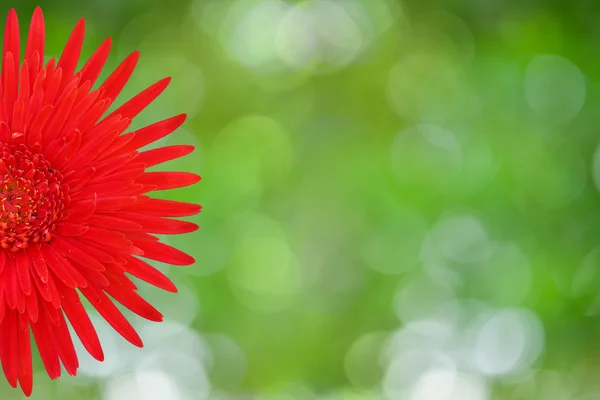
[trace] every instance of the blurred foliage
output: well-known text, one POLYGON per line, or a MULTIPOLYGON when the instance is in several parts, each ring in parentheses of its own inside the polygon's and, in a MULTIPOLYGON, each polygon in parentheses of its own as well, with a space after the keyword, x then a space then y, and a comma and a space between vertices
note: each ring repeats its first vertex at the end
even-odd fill
MULTIPOLYGON (((172 297, 145 290, 169 319, 193 328, 203 346, 196 371, 176 363, 170 373, 182 376, 179 396, 159 379, 146 379, 174 399, 227 399, 246 394, 267 399, 441 399, 464 400, 507 399, 597 399, 600 395, 596 381, 600 356, 596 343, 600 328, 600 247, 600 160, 597 113, 600 102, 600 2, 589 1, 327 0, 282 2, 278 0, 114 1, 74 2, 40 1, 46 15, 49 56, 58 56, 76 19, 86 17, 88 29, 84 58, 108 35, 115 39, 108 71, 133 50, 142 50, 139 66, 121 101, 166 75, 174 77, 170 89, 134 123, 138 127, 185 111, 190 116, 185 126, 163 143, 196 143, 198 151, 165 167, 200 172, 204 179, 198 186, 164 194, 170 198, 196 201, 204 205, 199 233, 166 239, 197 257, 197 264, 187 269, 166 268, 183 292, 172 297)), ((79 380, 63 379, 51 384, 40 375, 36 398, 158 398, 121 381, 140 366, 109 360, 122 345, 117 337, 102 372, 91 365, 79 380)), ((150 355, 180 344, 158 325, 151 328, 161 339, 150 355)), ((17 8, 24 33, 35 2, 4 3, 17 8)), ((2 388, 2 396, 18 398, 15 392, 2 388)))

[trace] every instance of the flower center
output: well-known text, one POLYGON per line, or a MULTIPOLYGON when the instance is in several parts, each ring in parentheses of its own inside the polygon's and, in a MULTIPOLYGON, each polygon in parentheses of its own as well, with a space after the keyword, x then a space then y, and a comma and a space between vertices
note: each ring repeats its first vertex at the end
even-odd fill
POLYGON ((0 247, 14 252, 28 247, 28 243, 49 242, 55 223, 62 217, 68 188, 62 185, 62 175, 51 168, 49 162, 40 154, 32 153, 24 144, 16 145, 4 144, 0 143, 0 247))

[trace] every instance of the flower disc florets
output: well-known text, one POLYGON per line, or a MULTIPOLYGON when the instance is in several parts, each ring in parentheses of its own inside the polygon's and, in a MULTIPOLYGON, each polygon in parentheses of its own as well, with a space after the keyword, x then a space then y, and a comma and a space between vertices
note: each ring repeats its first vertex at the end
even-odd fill
POLYGON ((12 144, 0 143, 0 247, 13 252, 27 248, 29 243, 48 242, 52 239, 52 231, 56 222, 61 218, 68 199, 68 187, 62 185, 62 176, 59 171, 53 170, 42 154, 29 150, 25 144, 12 144))

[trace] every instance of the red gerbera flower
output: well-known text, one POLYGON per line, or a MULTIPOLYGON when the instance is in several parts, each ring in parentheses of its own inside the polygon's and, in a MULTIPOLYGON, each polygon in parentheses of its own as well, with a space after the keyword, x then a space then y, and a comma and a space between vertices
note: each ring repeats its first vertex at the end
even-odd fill
POLYGON ((175 286, 167 277, 143 260, 149 259, 175 265, 191 265, 194 261, 192 257, 159 241, 153 234, 175 234, 191 232, 198 228, 194 223, 166 218, 195 215, 201 210, 198 205, 150 198, 148 192, 187 186, 200 181, 198 175, 182 172, 145 172, 146 168, 189 154, 193 146, 172 146, 145 151, 141 148, 171 133, 184 122, 185 114, 167 119, 133 132, 125 133, 132 119, 153 101, 169 84, 168 78, 154 84, 106 116, 107 111, 130 77, 138 60, 138 51, 129 55, 98 89, 92 90, 105 63, 111 46, 110 38, 103 42, 81 69, 76 71, 84 35, 84 19, 76 25, 58 62, 52 59, 44 65, 45 27, 41 9, 37 8, 32 17, 24 57, 21 64, 21 46, 17 16, 14 9, 9 12, 5 29, 0 90, 0 358, 7 380, 15 388, 18 382, 26 396, 32 391, 32 370, 31 331, 48 374, 53 380, 61 375, 61 363, 69 374, 76 375, 78 360, 67 325, 68 321, 88 352, 99 361, 103 360, 103 351, 96 332, 80 299, 82 294, 118 333, 136 346, 142 346, 141 338, 110 298, 148 320, 160 321, 163 317, 154 307, 139 296, 129 274, 164 290, 176 292, 175 286))

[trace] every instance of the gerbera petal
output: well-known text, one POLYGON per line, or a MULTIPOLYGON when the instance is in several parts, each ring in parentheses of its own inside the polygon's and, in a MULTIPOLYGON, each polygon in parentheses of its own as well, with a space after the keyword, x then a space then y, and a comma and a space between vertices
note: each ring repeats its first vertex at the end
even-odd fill
POLYGON ((111 197, 101 197, 97 200, 96 211, 101 212, 112 211, 120 209, 129 205, 135 204, 137 202, 137 198, 134 196, 115 196, 111 197))
POLYGON ((96 81, 100 74, 108 58, 109 53, 112 45, 112 39, 107 37, 103 42, 88 60, 85 64, 81 71, 81 78, 82 82, 90 81, 92 86, 96 81))
POLYGON ((74 330, 85 348, 91 356, 100 361, 104 359, 103 351, 97 334, 88 315, 75 290, 64 287, 59 289, 64 297, 63 309, 74 330))
POLYGON ((88 230, 81 236, 86 239, 100 244, 118 249, 126 250, 132 246, 132 243, 127 239, 123 233, 117 231, 106 229, 90 226, 88 230))
POLYGON ((121 64, 117 68, 106 80, 101 86, 104 91, 104 97, 111 100, 110 102, 114 101, 120 93, 128 81, 132 74, 139 59, 140 51, 136 51, 125 58, 121 64))
POLYGON ((72 267, 68 269, 66 262, 62 259, 59 259, 57 254, 47 246, 41 246, 40 250, 45 264, 46 264, 48 270, 52 271, 56 278, 66 286, 73 289, 82 284, 85 284, 85 281, 78 272, 72 271, 72 267))
POLYGON ((79 237, 80 238, 72 238, 74 244, 83 251, 91 256, 100 262, 108 264, 114 263, 115 259, 112 255, 99 248, 103 246, 95 246, 93 242, 87 241, 83 238, 79 237))
POLYGON ((30 271, 30 259, 23 252, 19 252, 15 255, 16 269, 18 278, 22 292, 26 295, 30 295, 32 290, 32 285, 30 271))
POLYGON ((108 100, 102 100, 97 102, 85 112, 78 122, 77 127, 82 133, 84 132, 86 133, 98 120, 105 111, 109 107, 110 103, 108 100))
POLYGON ((144 128, 138 130, 131 134, 133 137, 127 145, 121 150, 125 152, 137 150, 166 136, 170 134, 182 125, 186 118, 186 114, 181 114, 165 120, 157 122, 144 128))
POLYGON ((18 68, 15 64, 14 60, 14 56, 12 52, 7 52, 4 57, 4 64, 2 72, 3 78, 2 82, 3 84, 3 114, 8 122, 11 124, 14 105, 17 95, 18 86, 17 85, 17 78, 18 68))
POLYGON ((40 59, 44 59, 45 33, 45 27, 43 14, 40 7, 36 7, 33 13, 29 29, 25 55, 25 59, 28 63, 30 67, 30 78, 33 80, 41 67, 40 59))
POLYGON ((110 295, 117 301, 130 310, 140 316, 148 320, 158 322, 162 321, 163 317, 161 313, 134 291, 118 282, 114 280, 112 280, 110 285, 106 288, 106 292, 110 295))
POLYGON ((17 133, 22 134, 24 126, 25 120, 25 111, 26 105, 25 101, 21 100, 17 100, 14 105, 12 119, 12 129, 14 133, 13 135, 17 133))
POLYGON ((89 218, 86 222, 91 225, 102 228, 109 228, 116 229, 120 231, 136 231, 142 229, 141 225, 135 222, 129 220, 116 217, 112 215, 108 215, 96 214, 89 218))
POLYGON ((68 241, 58 237, 54 242, 53 250, 48 246, 41 247, 47 251, 44 254, 45 257, 56 257, 55 251, 62 256, 73 261, 83 268, 87 268, 102 272, 106 268, 102 264, 95 259, 79 249, 68 241))
POLYGON ((158 242, 134 241, 134 245, 139 248, 144 252, 144 257, 165 263, 180 266, 187 266, 192 264, 195 262, 194 258, 171 246, 158 242))
POLYGON ((64 221, 57 224, 55 231, 58 234, 65 236, 80 236, 86 232, 89 228, 86 226, 81 224, 64 221))
MULTIPOLYGON (((18 20, 16 11, 13 7, 8 14, 4 34, 4 41, 2 63, 2 71, 12 70, 14 74, 19 71, 20 57, 20 33, 18 20)), ((7 93, 17 93, 17 82, 14 78, 11 80, 4 80, 2 88, 2 93, 4 97, 7 97, 7 93)), ((14 96, 11 100, 14 101, 14 96)))
POLYGON ((81 290, 82 294, 87 298, 97 296, 100 300, 95 302, 90 300, 90 302, 108 323, 124 338, 137 347, 143 347, 143 342, 135 330, 123 315, 108 297, 103 292, 94 290, 90 287, 81 290), (94 295, 89 293, 95 291, 94 295))
POLYGON ((72 76, 79 60, 84 38, 85 26, 85 20, 81 18, 74 28, 69 38, 58 63, 58 68, 61 68, 64 72, 65 76, 72 76))
POLYGON ((6 261, 6 265, 1 278, 5 281, 4 286, 5 300, 9 309, 14 310, 17 306, 17 295, 20 290, 17 277, 15 257, 8 256, 6 261))
POLYGON ((55 166, 58 168, 62 168, 75 153, 79 148, 81 144, 82 138, 81 132, 77 129, 73 129, 71 134, 65 138, 66 142, 65 145, 55 158, 53 164, 55 166))
POLYGON ((130 274, 154 286, 169 292, 177 293, 177 289, 174 283, 164 274, 149 264, 141 260, 131 256, 126 257, 127 263, 125 266, 126 271, 130 274))
POLYGON ((32 391, 33 377, 32 360, 32 356, 30 338, 30 330, 29 323, 24 315, 18 315, 17 330, 17 336, 19 360, 18 379, 21 388, 26 396, 30 395, 32 391))
MULTIPOLYGON (((101 91, 97 90, 87 94, 87 86, 82 86, 79 91, 78 95, 84 94, 84 97, 80 100, 76 100, 74 107, 68 115, 68 118, 63 128, 63 133, 67 133, 72 131, 76 129, 85 114, 95 103, 101 91)), ((103 105, 97 107, 103 108, 103 105)))
POLYGON ((53 103, 58 95, 61 84, 63 80, 63 72, 62 68, 57 68, 52 74, 48 74, 45 81, 44 96, 43 100, 45 104, 53 103))
POLYGON ((139 202, 130 206, 123 207, 123 210, 134 212, 144 213, 148 215, 170 217, 178 217, 189 216, 197 214, 201 211, 201 206, 194 204, 187 203, 176 201, 160 199, 150 199, 144 202, 139 202))
POLYGON ((144 90, 111 113, 109 117, 113 115, 120 115, 125 118, 132 118, 136 116, 159 96, 164 91, 171 81, 170 76, 161 80, 144 90))
POLYGON ((57 347, 59 356, 65 368, 70 375, 76 375, 77 369, 79 367, 79 363, 70 333, 65 319, 63 314, 60 310, 57 314, 57 322, 51 330, 52 336, 57 347))
POLYGON ((85 199, 75 203, 76 207, 68 210, 68 219, 71 221, 84 221, 90 217, 95 212, 97 203, 97 194, 93 193, 90 198, 85 198, 85 199))
POLYGON ((193 232, 198 229, 198 225, 186 221, 176 220, 160 217, 135 213, 121 212, 115 212, 114 215, 120 218, 132 221, 141 225, 144 230, 149 233, 160 234, 180 234, 193 232))
POLYGON ((195 174, 187 172, 147 172, 137 179, 136 182, 145 185, 154 186, 156 190, 165 190, 189 186, 198 182, 202 178, 195 174))
POLYGON ((140 163, 144 163, 147 167, 151 167, 167 161, 179 158, 189 154, 194 151, 194 146, 188 145, 173 145, 175 146, 170 146, 149 150, 139 153, 135 159, 136 162, 140 163))
POLYGON ((35 116, 31 125, 29 129, 27 140, 28 144, 32 145, 40 142, 42 138, 42 132, 52 113, 55 108, 51 105, 45 105, 35 116))
POLYGON ((57 379, 61 374, 60 362, 57 349, 51 331, 52 328, 47 318, 45 313, 41 312, 37 322, 32 324, 32 332, 40 354, 42 361, 50 379, 57 379))
POLYGON ((39 317, 39 309, 36 289, 34 287, 31 294, 27 296, 26 297, 26 307, 29 318, 31 322, 37 322, 37 321, 39 317))
MULTIPOLYGON (((74 88, 70 89, 67 95, 58 102, 54 113, 52 117, 49 121, 46 128, 44 130, 47 134, 49 139, 59 131, 61 130, 68 117, 72 109, 76 99, 78 90, 75 86, 74 88)), ((54 157, 49 158, 50 161, 54 161, 54 157)))
POLYGON ((8 310, 0 327, 0 357, 3 370, 9 384, 13 387, 17 386, 18 369, 19 358, 17 340, 17 314, 16 310, 8 310))

